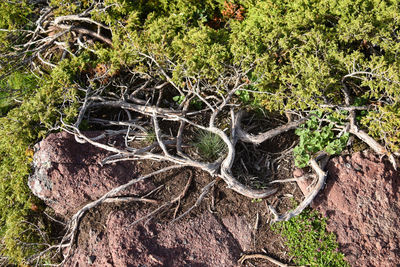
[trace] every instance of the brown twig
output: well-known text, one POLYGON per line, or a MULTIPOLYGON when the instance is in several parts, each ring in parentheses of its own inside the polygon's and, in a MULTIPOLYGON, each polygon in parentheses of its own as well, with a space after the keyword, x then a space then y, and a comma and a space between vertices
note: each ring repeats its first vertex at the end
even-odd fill
POLYGON ((204 198, 208 193, 213 186, 214 186, 217 181, 217 179, 214 179, 214 180, 201 189, 201 193, 194 205, 191 206, 191 207, 178 217, 174 219, 171 221, 172 223, 177 221, 179 220, 188 214, 195 208, 199 206, 204 198))
POLYGON ((177 201, 178 203, 174 211, 173 218, 174 219, 175 219, 180 206, 181 201, 185 196, 189 188, 192 181, 193 175, 193 171, 191 170, 189 170, 190 172, 188 180, 185 186, 183 191, 181 193, 177 198, 177 201))
MULTIPOLYGON (((254 254, 250 254, 244 255, 237 261, 241 264, 244 264, 245 261, 251 259, 264 259, 269 261, 281 267, 296 267, 296 266, 290 265, 285 264, 264 254, 258 253, 254 254)), ((297 266, 298 267, 306 267, 304 266, 297 266)))

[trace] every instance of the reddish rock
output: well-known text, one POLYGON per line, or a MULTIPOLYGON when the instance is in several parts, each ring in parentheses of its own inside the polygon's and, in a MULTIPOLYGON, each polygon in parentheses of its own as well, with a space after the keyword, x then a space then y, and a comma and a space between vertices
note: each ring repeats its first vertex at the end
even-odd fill
POLYGON ((322 213, 328 217, 328 230, 336 233, 341 250, 345 255, 351 266, 400 266, 400 194, 399 190, 400 184, 400 173, 393 170, 390 163, 382 161, 371 153, 355 153, 354 155, 334 158, 327 164, 328 176, 327 183, 325 188, 314 201, 313 206, 318 208, 322 213))
POLYGON ((112 255, 110 251, 109 246, 108 236, 103 231, 91 230, 88 235, 89 237, 85 242, 85 246, 79 246, 73 251, 71 256, 64 265, 64 267, 68 266, 73 267, 93 266, 110 267, 114 267, 112 255))
MULTIPOLYGON (((35 146, 34 165, 34 174, 30 177, 28 182, 29 186, 35 195, 42 199, 60 215, 66 216, 71 214, 76 211, 85 204, 98 198, 113 188, 126 183, 133 178, 137 173, 134 162, 123 162, 101 166, 101 162, 109 153, 94 146, 89 144, 83 144, 77 143, 72 135, 65 132, 50 134, 50 135, 35 146)), ((138 194, 151 189, 154 187, 147 181, 136 184, 120 194, 138 194)), ((114 139, 105 138, 101 141, 106 143, 119 141, 114 139)), ((96 136, 96 132, 91 132, 90 136, 96 136)))
POLYGON ((251 225, 249 224, 245 218, 241 216, 233 215, 234 216, 229 216, 222 218, 222 222, 226 228, 239 243, 243 251, 248 251, 252 249, 252 246, 251 246, 253 238, 254 232, 251 225))
POLYGON ((312 190, 312 186, 311 185, 313 181, 313 179, 311 178, 306 178, 297 181, 297 184, 302 192, 305 196, 309 194, 312 190))
POLYGON ((122 211, 114 211, 109 214, 102 240, 106 240, 108 247, 104 246, 104 242, 96 242, 95 238, 85 241, 94 244, 86 246, 87 251, 77 250, 64 266, 141 266, 153 267, 160 266, 191 266, 195 267, 236 266, 242 250, 238 242, 214 216, 208 212, 190 220, 184 220, 171 224, 147 223, 140 223, 131 227, 131 223, 145 214, 144 212, 122 211))
POLYGON ((296 167, 293 172, 294 179, 295 178, 297 178, 303 176, 305 173, 303 169, 299 168, 296 167))
MULTIPOLYGON (((250 248, 252 239, 251 228, 242 217, 234 216, 220 220, 213 215, 207 212, 189 220, 183 219, 173 224, 153 222, 140 223, 132 227, 129 224, 151 211, 146 209, 112 210, 106 214, 107 206, 94 212, 86 222, 82 221, 76 246, 64 265, 72 267, 95 266, 109 267, 116 266, 196 266, 200 267, 213 266, 237 266, 237 261, 242 251, 250 248)), ((127 182, 134 177, 138 170, 132 161, 102 166, 100 161, 111 154, 88 144, 80 144, 76 142, 73 136, 66 133, 58 133, 50 135, 35 147, 34 166, 35 172, 29 180, 29 185, 33 192, 42 199, 59 214, 66 216, 70 215, 85 204, 98 198, 111 189, 127 182)), ((137 184, 122 195, 141 194, 155 187, 149 182, 137 184)), ((103 139, 103 143, 111 142, 118 146, 120 140, 110 139, 103 139)), ((93 137, 97 133, 85 133, 93 137)))

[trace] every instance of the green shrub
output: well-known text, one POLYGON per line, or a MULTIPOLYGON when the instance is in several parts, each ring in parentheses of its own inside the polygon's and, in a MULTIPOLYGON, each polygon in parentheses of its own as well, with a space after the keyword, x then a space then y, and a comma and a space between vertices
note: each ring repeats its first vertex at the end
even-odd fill
POLYGON ((395 118, 400 117, 396 106, 400 99, 400 91, 397 87, 400 83, 400 59, 396 54, 400 47, 398 36, 400 7, 397 1, 356 0, 352 1, 346 0, 333 1, 325 0, 314 1, 298 0, 265 0, 250 4, 246 1, 242 1, 247 8, 245 19, 241 21, 230 21, 230 49, 235 63, 254 67, 251 76, 255 78, 255 89, 266 93, 253 95, 266 109, 282 112, 286 110, 321 110, 321 104, 336 104, 341 106, 344 102, 343 87, 345 83, 353 98, 362 98, 366 100, 365 105, 370 105, 373 111, 367 119, 359 121, 363 127, 393 150, 398 150, 398 131, 392 130, 398 128, 395 118), (350 77, 344 77, 351 73, 359 73, 350 77), (382 107, 372 106, 377 103, 382 107))
MULTIPOLYGON (((23 264, 28 257, 42 250, 44 246, 31 244, 43 242, 42 237, 33 226, 25 222, 30 222, 34 225, 41 225, 42 231, 48 231, 44 224, 38 224, 41 214, 33 207, 42 205, 38 199, 33 196, 27 185, 27 178, 31 171, 31 163, 33 154, 32 147, 38 140, 46 135, 49 128, 53 127, 60 119, 60 114, 64 114, 64 121, 70 121, 76 115, 77 107, 76 103, 77 91, 72 81, 76 81, 82 69, 88 68, 88 55, 83 55, 61 63, 49 76, 44 76, 38 83, 39 87, 33 90, 26 90, 20 105, 10 110, 6 116, 0 118, 0 231, 1 241, 0 245, 1 255, 8 257, 10 262, 23 264)), ((11 85, 18 86, 17 81, 11 85)), ((28 75, 23 79, 29 79, 28 75)))
POLYGON ((299 215, 286 222, 280 222, 276 223, 271 226, 274 231, 282 235, 286 240, 286 244, 289 249, 289 255, 293 257, 293 263, 300 265, 327 267, 337 267, 350 266, 344 259, 344 255, 338 252, 338 246, 335 235, 326 231, 326 218, 322 217, 317 211, 311 211, 310 209, 306 209, 299 215))
POLYGON ((4 116, 10 109, 19 103, 14 100, 21 101, 26 96, 31 94, 36 89, 37 85, 37 78, 33 75, 28 73, 24 73, 20 71, 12 73, 9 76, 2 80, 0 80, 0 117, 4 116))
MULTIPOLYGON (((58 63, 58 67, 34 74, 40 77, 34 78, 23 65, 31 54, 17 53, 16 45, 26 42, 27 31, 35 28, 39 5, 33 6, 34 1, 22 0, 18 1, 1 1, 0 9, 0 87, 0 126, 0 221, 1 253, 15 262, 22 263, 24 258, 41 248, 23 245, 40 239, 23 221, 32 216, 31 204, 37 202, 25 184, 30 171, 31 148, 59 119, 61 114, 70 119, 76 114, 82 94, 76 88, 89 86, 86 77, 98 63, 107 64, 112 74, 123 73, 129 68, 147 74, 151 68, 139 55, 138 51, 151 55, 167 72, 178 86, 187 86, 182 78, 190 76, 207 80, 210 85, 215 84, 218 76, 232 74, 232 66, 247 73, 248 89, 264 92, 256 95, 246 91, 237 92, 237 97, 247 106, 262 107, 274 112, 294 111, 299 112, 316 111, 320 116, 335 115, 328 120, 343 125, 346 114, 334 115, 333 111, 321 108, 321 104, 344 105, 343 86, 347 86, 354 101, 350 104, 369 106, 368 110, 357 112, 357 120, 363 128, 393 151, 400 151, 400 89, 400 60, 397 54, 399 50, 400 8, 397 1, 351 0, 243 0, 233 1, 213 0, 200 1, 190 0, 154 0, 148 1, 104 0, 104 6, 98 5, 99 1, 91 0, 78 1, 62 0, 50 0, 55 16, 81 13, 90 7, 98 7, 90 12, 91 19, 108 24, 111 30, 105 34, 112 35, 113 47, 107 47, 97 43, 90 46, 94 53, 84 52, 58 63), (225 13, 229 2, 241 7, 239 16, 225 13), (14 97, 22 103, 14 103, 14 97)), ((296 131, 300 138, 300 143, 295 149, 296 164, 303 167, 316 152, 323 150, 331 154, 337 154, 344 148, 348 137, 346 133, 339 137, 330 122, 321 123, 313 116, 309 121, 296 131)), ((218 136, 205 132, 200 133, 195 145, 204 160, 214 160, 227 150, 218 136)), ((58 56, 54 54, 53 61, 57 62, 58 56)), ((162 80, 166 78, 158 76, 153 78, 162 80)), ((178 97, 176 103, 184 100, 178 97)), ((90 85, 96 87, 96 81, 90 85)))

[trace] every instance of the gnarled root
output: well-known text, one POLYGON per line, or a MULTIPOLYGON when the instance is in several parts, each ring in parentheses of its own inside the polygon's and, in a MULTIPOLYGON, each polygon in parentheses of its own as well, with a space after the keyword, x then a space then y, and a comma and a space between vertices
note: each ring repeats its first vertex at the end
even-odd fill
POLYGON ((314 171, 316 172, 318 179, 317 183, 313 189, 305 198, 296 209, 293 210, 281 215, 279 215, 273 207, 269 206, 270 211, 274 216, 272 222, 287 221, 296 216, 300 214, 306 207, 310 205, 313 200, 324 186, 327 174, 327 173, 323 170, 327 162, 328 155, 324 152, 318 155, 317 157, 310 160, 310 164, 314 171), (319 159, 322 163, 316 163, 319 159))

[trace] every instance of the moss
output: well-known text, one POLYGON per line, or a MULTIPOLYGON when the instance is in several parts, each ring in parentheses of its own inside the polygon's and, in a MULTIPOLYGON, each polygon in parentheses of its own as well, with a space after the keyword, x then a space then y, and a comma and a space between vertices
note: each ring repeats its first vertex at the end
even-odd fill
MULTIPOLYGON (((50 76, 45 77, 31 84, 35 89, 23 90, 25 95, 21 104, 9 111, 6 116, 0 118, 0 235, 2 239, 0 247, 2 255, 8 258, 10 262, 22 264, 28 257, 42 250, 43 246, 30 244, 43 242, 42 237, 32 225, 38 225, 41 215, 33 207, 42 205, 40 201, 32 195, 27 185, 27 178, 31 171, 32 149, 33 144, 46 135, 50 127, 56 125, 59 120, 60 112, 64 113, 64 120, 69 121, 76 115, 77 107, 73 103, 77 93, 71 82, 75 80, 82 67, 85 68, 85 56, 66 62, 57 67, 50 76), (65 107, 63 103, 71 101, 72 104, 65 107)), ((44 228, 40 230, 46 232, 44 228)))
POLYGON ((344 259, 344 255, 338 251, 338 245, 336 241, 336 236, 332 233, 327 232, 326 227, 326 218, 322 217, 317 211, 306 209, 299 215, 286 222, 279 222, 272 225, 272 229, 283 236, 286 240, 286 244, 289 249, 289 253, 293 258, 293 263, 300 265, 327 267, 339 267, 350 266, 344 259))

